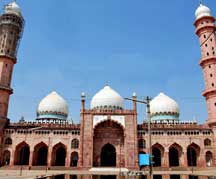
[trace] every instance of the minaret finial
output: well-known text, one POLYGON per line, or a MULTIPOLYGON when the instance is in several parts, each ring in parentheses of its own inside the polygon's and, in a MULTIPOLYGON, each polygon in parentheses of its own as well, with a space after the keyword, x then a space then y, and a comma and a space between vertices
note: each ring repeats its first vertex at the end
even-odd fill
POLYGON ((199 4, 202 5, 202 3, 203 5, 202 0, 199 0, 199 4))

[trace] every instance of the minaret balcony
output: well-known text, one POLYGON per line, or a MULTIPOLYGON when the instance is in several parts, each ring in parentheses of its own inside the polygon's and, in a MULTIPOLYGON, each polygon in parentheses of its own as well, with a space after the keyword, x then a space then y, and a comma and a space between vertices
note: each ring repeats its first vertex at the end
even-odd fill
POLYGON ((13 94, 13 89, 7 86, 0 85, 0 90, 4 90, 10 92, 8 93, 13 94))
POLYGON ((210 95, 216 95, 216 87, 212 88, 214 87, 207 89, 203 91, 202 95, 205 97, 209 96, 210 95))
POLYGON ((211 56, 205 57, 200 59, 200 63, 199 61, 200 66, 204 67, 205 65, 209 65, 216 62, 216 56, 214 55, 215 56, 211 56))

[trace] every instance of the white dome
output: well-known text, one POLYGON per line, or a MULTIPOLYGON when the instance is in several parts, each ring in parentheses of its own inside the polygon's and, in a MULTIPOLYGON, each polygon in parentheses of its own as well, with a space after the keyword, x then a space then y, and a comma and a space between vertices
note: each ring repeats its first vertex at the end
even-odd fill
POLYGON ((200 4, 200 5, 197 9, 195 13, 195 14, 196 19, 198 19, 205 16, 211 16, 211 10, 206 6, 202 4, 200 4))
POLYGON ((162 115, 164 114, 168 114, 179 115, 179 107, 176 101, 174 101, 174 100, 163 93, 161 93, 153 99, 150 103, 150 111, 152 116, 155 115, 160 114, 158 115, 162 114, 162 115))
POLYGON ((91 109, 113 109, 111 110, 119 109, 123 109, 124 103, 124 99, 114 90, 109 86, 106 86, 102 89, 92 98, 91 103, 91 109))
POLYGON ((5 6, 5 13, 10 13, 15 14, 20 16, 21 14, 21 10, 17 3, 14 1, 10 3, 5 6))
POLYGON ((56 92, 51 92, 51 93, 41 100, 41 101, 38 106, 37 113, 38 118, 53 118, 66 119, 68 115, 68 105, 66 101, 56 92))

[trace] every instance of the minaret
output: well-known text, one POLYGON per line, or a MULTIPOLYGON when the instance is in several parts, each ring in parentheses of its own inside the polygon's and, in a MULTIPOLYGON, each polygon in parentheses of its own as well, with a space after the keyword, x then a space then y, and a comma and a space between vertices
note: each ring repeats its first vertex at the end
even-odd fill
POLYGON ((195 25, 196 29, 196 33, 199 38, 201 51, 201 55, 200 66, 202 67, 205 85, 205 88, 202 95, 206 98, 206 100, 208 115, 207 123, 212 126, 212 125, 216 125, 216 36, 215 29, 216 31, 215 21, 214 17, 211 14, 211 12, 209 8, 200 3, 200 5, 197 9, 195 14, 196 18, 194 25, 195 25))
POLYGON ((0 128, 4 126, 8 120, 7 118, 8 108, 9 98, 13 91, 11 87, 11 80, 13 69, 13 67, 17 60, 16 55, 17 55, 17 51, 22 34, 23 30, 24 22, 24 20, 21 14, 21 11, 19 7, 16 3, 15 1, 14 1, 5 6, 3 14, 0 17, 0 128))

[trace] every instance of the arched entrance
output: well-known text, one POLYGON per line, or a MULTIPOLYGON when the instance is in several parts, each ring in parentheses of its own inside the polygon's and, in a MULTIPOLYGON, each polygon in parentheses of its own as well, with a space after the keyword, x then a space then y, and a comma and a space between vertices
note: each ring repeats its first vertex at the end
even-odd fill
POLYGON ((153 166, 158 167, 156 166, 161 166, 161 151, 157 148, 153 148, 152 151, 152 155, 154 156, 153 159, 153 163, 154 161, 153 166))
POLYGON ((212 166, 212 161, 213 157, 212 152, 208 151, 206 153, 205 159, 206 157, 206 166, 208 167, 212 166))
POLYGON ((200 151, 200 150, 199 146, 193 143, 187 147, 187 156, 188 166, 197 166, 197 159, 199 155, 200 151))
POLYGON ((153 159, 153 163, 154 161, 153 165, 154 167, 158 167, 161 166, 161 162, 163 155, 164 149, 161 144, 156 143, 156 144, 152 146, 152 155, 154 156, 153 159))
POLYGON ((179 157, 178 150, 176 148, 172 147, 169 149, 169 163, 170 167, 175 166, 179 166, 179 157))
POLYGON ((75 167, 77 167, 78 161, 78 153, 76 152, 72 152, 71 155, 71 162, 70 166, 75 167))
POLYGON ((35 146, 34 151, 34 165, 39 166, 43 166, 47 165, 47 161, 48 149, 47 145, 42 142, 40 143, 39 144, 35 146))
POLYGON ((9 165, 10 163, 10 151, 6 150, 5 152, 4 150, 3 157, 3 165, 6 166, 4 165, 9 165))
POLYGON ((29 165, 29 161, 30 151, 29 145, 28 145, 24 142, 22 143, 18 145, 17 145, 15 153, 15 165, 29 165))
POLYGON ((93 147, 93 166, 114 166, 121 167, 125 166, 125 161, 124 152, 125 154, 124 145, 124 130, 123 126, 112 120, 108 119, 104 121, 103 121, 95 126, 94 128, 93 147), (111 155, 113 160, 111 161, 113 162, 107 162, 107 163, 103 160, 107 155, 111 155))
POLYGON ((109 144, 104 145, 102 149, 101 150, 101 166, 116 166, 116 150, 114 146, 108 143, 109 144))
POLYGON ((180 159, 182 155, 182 148, 179 144, 175 143, 173 144, 169 147, 169 166, 171 167, 175 166, 179 166, 180 164, 180 159))
POLYGON ((55 166, 65 166, 66 152, 66 147, 61 143, 58 144, 53 147, 52 158, 52 165, 55 166))

